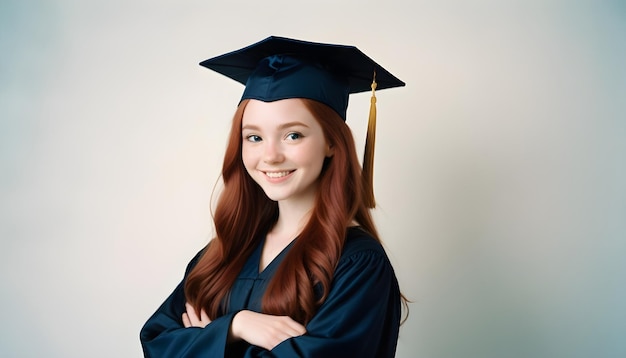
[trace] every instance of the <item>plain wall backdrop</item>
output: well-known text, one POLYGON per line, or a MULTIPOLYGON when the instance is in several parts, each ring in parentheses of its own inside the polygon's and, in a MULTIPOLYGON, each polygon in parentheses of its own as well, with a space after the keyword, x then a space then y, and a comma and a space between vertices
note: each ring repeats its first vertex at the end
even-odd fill
MULTIPOLYGON (((2 0, 0 10, 0 357, 141 357, 138 330, 179 282, 188 261, 212 236, 210 209, 213 188, 218 179, 229 123, 244 87, 197 65, 201 60, 236 49, 273 35, 356 46, 407 83, 405 88, 379 91, 375 184, 378 206, 374 214, 405 294, 413 301, 408 321, 402 326, 397 357, 436 358, 626 357, 626 64, 626 3, 620 0, 440 1, 292 1, 2 0)), ((362 153, 370 94, 352 96, 347 118, 362 153)))

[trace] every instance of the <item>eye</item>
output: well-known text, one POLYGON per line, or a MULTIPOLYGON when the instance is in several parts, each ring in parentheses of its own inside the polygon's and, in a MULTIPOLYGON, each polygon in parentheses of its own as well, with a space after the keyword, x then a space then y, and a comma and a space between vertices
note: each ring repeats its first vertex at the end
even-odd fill
POLYGON ((300 133, 294 132, 290 132, 292 133, 287 134, 286 139, 294 141, 299 139, 303 137, 302 136, 300 133))
POLYGON ((246 140, 250 142, 257 143, 255 142, 259 142, 263 139, 260 136, 256 135, 249 135, 245 137, 246 140))

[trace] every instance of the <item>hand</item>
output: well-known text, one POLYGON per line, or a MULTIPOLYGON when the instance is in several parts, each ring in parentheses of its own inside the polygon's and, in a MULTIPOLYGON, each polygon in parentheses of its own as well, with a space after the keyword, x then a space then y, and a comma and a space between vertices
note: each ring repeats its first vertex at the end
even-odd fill
POLYGON ((305 334, 306 330, 304 326, 287 316, 278 316, 265 314, 244 310, 235 315, 231 324, 230 338, 235 339, 242 339, 253 345, 261 347, 268 350, 272 350, 276 346, 287 339, 305 334))
POLYGON ((211 321, 203 308, 198 316, 194 308, 188 303, 186 303, 186 312, 182 316, 182 320, 185 328, 194 327, 198 327, 203 328, 211 322, 211 321))

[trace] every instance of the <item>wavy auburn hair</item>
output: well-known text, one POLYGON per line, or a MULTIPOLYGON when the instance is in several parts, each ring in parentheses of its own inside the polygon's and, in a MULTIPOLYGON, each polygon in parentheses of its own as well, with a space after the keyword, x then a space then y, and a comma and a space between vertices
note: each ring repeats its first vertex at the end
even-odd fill
MULTIPOLYGON (((334 155, 326 160, 319 178, 319 184, 314 206, 309 221, 291 247, 268 286, 263 298, 262 307, 264 314, 286 315, 303 324, 308 323, 327 296, 344 243, 347 229, 354 220, 378 241, 378 235, 369 210, 364 203, 364 185, 351 131, 339 115, 329 107, 316 101, 300 99, 321 126, 326 140, 334 150, 334 155)), ((235 113, 224 159, 222 171, 224 186, 214 213, 216 236, 207 246, 204 253, 188 276, 185 285, 186 298, 198 312, 203 308, 210 318, 214 319, 223 314, 229 291, 245 262, 261 239, 276 222, 279 214, 277 203, 268 198, 258 184, 248 175, 242 160, 242 118, 248 100, 243 100, 235 113)))

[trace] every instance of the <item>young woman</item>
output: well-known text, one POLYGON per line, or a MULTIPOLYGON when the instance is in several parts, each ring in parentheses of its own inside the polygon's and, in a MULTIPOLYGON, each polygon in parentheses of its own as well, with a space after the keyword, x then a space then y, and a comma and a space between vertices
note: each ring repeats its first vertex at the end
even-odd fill
POLYGON ((145 357, 394 357, 403 301, 393 269, 380 242, 366 202, 368 181, 363 179, 350 129, 344 124, 348 93, 363 90, 353 79, 357 75, 346 68, 365 63, 365 68, 382 73, 387 87, 398 86, 402 83, 353 47, 321 44, 272 37, 249 47, 203 62, 208 67, 246 84, 246 88, 233 120, 222 172, 224 184, 214 215, 216 237, 191 260, 180 284, 142 328, 141 339, 145 357))

